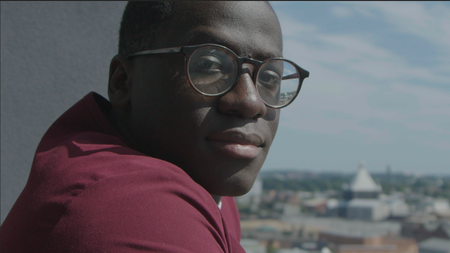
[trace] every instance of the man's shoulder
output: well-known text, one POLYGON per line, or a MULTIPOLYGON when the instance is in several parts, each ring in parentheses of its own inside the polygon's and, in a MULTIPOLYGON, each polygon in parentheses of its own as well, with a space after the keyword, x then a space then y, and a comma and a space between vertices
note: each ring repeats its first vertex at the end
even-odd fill
POLYGON ((83 189, 100 180, 110 177, 124 175, 128 173, 149 173, 155 175, 185 178, 189 177, 182 169, 172 164, 143 154, 130 147, 128 143, 109 121, 100 108, 106 106, 110 103, 99 95, 91 92, 70 108, 53 123, 42 139, 37 149, 31 170, 29 184, 37 180, 36 184, 45 184, 64 187, 62 184, 70 185, 75 184, 77 189, 83 189))
POLYGON ((62 184, 66 184, 70 189, 71 185, 78 185, 77 189, 83 189, 87 188, 101 180, 105 180, 109 178, 124 179, 135 176, 140 177, 147 176, 157 183, 156 179, 160 181, 179 181, 178 183, 190 185, 194 183, 187 173, 177 166, 171 163, 156 158, 150 157, 125 145, 119 138, 101 133, 88 131, 72 135, 65 139, 52 148, 43 152, 37 152, 35 158, 30 179, 32 179, 33 174, 39 173, 38 180, 47 180, 38 184, 47 184, 56 187, 62 184))
POLYGON ((236 224, 238 219, 232 199, 224 199, 223 216, 210 194, 178 166, 162 160, 150 157, 131 148, 115 132, 93 102, 92 96, 88 96, 70 109, 55 122, 43 138, 37 150, 27 185, 2 226, 2 241, 10 241, 5 247, 20 252, 45 248, 44 252, 131 252, 144 250, 160 252, 198 252, 198 246, 203 245, 208 252, 227 252, 231 244, 239 245, 236 240, 228 238, 231 229, 231 238, 239 238, 236 224))
POLYGON ((195 246, 203 244, 211 248, 211 252, 221 252, 227 244, 222 218, 219 209, 209 193, 189 177, 181 168, 162 160, 146 156, 122 144, 119 140, 100 133, 85 132, 70 136, 53 148, 37 153, 27 186, 18 200, 8 223, 14 227, 8 226, 7 231, 19 238, 29 241, 27 249, 45 247, 47 252, 67 251, 69 248, 99 251, 119 252, 121 247, 127 248, 158 249, 156 247, 175 252, 188 252, 183 247, 190 248, 189 252, 195 252, 195 246), (23 226, 27 226, 26 230, 17 229, 23 226))
POLYGON ((103 192, 99 189, 108 189, 112 183, 119 186, 132 188, 142 182, 149 186, 164 186, 164 189, 172 187, 183 187, 187 189, 196 189, 192 192, 201 192, 205 195, 209 195, 202 187, 192 180, 186 172, 174 164, 148 156, 130 147, 107 119, 99 107, 99 103, 106 103, 105 99, 94 93, 90 93, 64 113, 49 129, 42 139, 36 152, 25 193, 33 193, 33 200, 42 203, 56 203, 63 206, 63 210, 71 202, 86 190, 97 184, 98 192, 103 192))
POLYGON ((57 191, 64 189, 68 192, 71 191, 70 200, 65 207, 65 211, 51 232, 46 250, 50 252, 66 249, 72 246, 79 249, 88 249, 93 251, 104 250, 115 252, 121 248, 139 248, 151 251, 158 247, 162 250, 177 252, 194 252, 198 245, 202 245, 214 252, 226 252, 228 246, 227 237, 228 231, 224 228, 222 216, 219 209, 210 194, 186 174, 181 168, 162 160, 146 156, 115 141, 90 143, 83 141, 89 139, 100 140, 107 137, 96 134, 85 133, 73 137, 67 141, 67 162, 59 163, 58 174, 64 177, 60 182, 67 181, 57 191), (120 246, 121 241, 125 244, 120 246))

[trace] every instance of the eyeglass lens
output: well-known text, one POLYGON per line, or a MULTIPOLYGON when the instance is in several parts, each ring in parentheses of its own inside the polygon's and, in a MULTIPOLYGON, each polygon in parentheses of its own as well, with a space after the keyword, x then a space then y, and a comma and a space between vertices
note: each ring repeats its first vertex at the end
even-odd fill
MULTIPOLYGON (((224 93, 231 89, 237 77, 238 72, 240 66, 237 65, 237 60, 234 54, 225 49, 212 46, 207 46, 198 49, 191 55, 188 64, 188 74, 192 85, 200 92, 206 95, 219 95, 224 93)), ((262 100, 267 104, 271 106, 277 107, 289 104, 296 94, 300 83, 299 76, 297 69, 294 65, 287 61, 274 59, 263 63, 257 74, 256 81, 256 88, 262 100)))

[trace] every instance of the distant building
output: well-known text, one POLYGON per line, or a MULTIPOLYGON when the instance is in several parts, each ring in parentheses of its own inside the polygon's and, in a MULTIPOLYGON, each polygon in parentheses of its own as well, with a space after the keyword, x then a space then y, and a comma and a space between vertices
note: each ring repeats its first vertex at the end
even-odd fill
POLYGON ((418 248, 416 242, 412 239, 399 238, 393 237, 371 236, 368 237, 363 235, 346 235, 345 233, 333 232, 324 232, 326 231, 320 233, 320 240, 328 242, 333 252, 338 253, 375 253, 373 252, 382 253, 418 253, 418 248))
POLYGON ((343 193, 343 199, 349 201, 353 199, 378 199, 380 194, 382 190, 381 186, 375 183, 375 182, 371 176, 368 172, 363 162, 361 162, 358 167, 357 173, 353 179, 349 186, 344 186, 343 193))
MULTIPOLYGON (((302 239, 315 240, 319 240, 319 233, 326 232, 337 234, 348 237, 399 237, 401 229, 401 223, 397 221, 372 221, 352 220, 336 218, 323 217, 299 216, 297 217, 283 217, 283 221, 289 224, 295 224, 301 231, 302 239)), ((247 225, 243 225, 244 228, 247 225)))
POLYGON ((308 211, 313 212, 317 214, 321 215, 325 214, 327 210, 327 206, 328 200, 324 198, 316 198, 318 199, 314 199, 306 200, 304 201, 303 206, 307 212, 308 211))
POLYGON ((290 249, 279 249, 275 252, 278 253, 309 253, 309 251, 304 250, 297 248, 294 248, 290 249))
POLYGON ((405 202, 404 197, 405 199, 404 194, 400 193, 395 193, 389 196, 385 195, 380 195, 380 199, 384 201, 384 202, 388 204, 390 211, 390 218, 393 219, 404 219, 410 216, 411 214, 409 207, 409 205, 405 202))
POLYGON ((284 216, 296 216, 300 214, 301 213, 300 206, 299 204, 284 203, 282 210, 283 217, 284 216))
POLYGON ((402 226, 401 231, 402 236, 412 238, 419 242, 426 240, 430 238, 438 238, 448 240, 450 240, 450 221, 446 220, 432 220, 425 218, 421 219, 420 217, 413 217, 403 222, 402 226))
POLYGON ((241 245, 244 249, 246 253, 267 253, 266 248, 265 246, 260 244, 259 240, 253 239, 241 239, 240 243, 241 245))
POLYGON ((392 181, 392 169, 390 165, 388 164, 386 167, 386 171, 387 181, 390 182, 392 181))
POLYGON ((390 214, 390 208, 388 204, 380 199, 380 194, 382 190, 381 186, 375 183, 375 182, 368 172, 363 162, 358 165, 358 170, 355 176, 349 185, 344 185, 343 190, 343 200, 336 202, 336 200, 330 200, 327 204, 327 214, 330 216, 336 216, 350 219, 369 220, 375 221, 384 220, 388 218, 390 214))
POLYGON ((350 219, 367 220, 371 220, 375 221, 384 220, 389 217, 389 206, 384 202, 380 200, 374 199, 353 199, 347 202, 346 210, 347 208, 346 214, 346 218, 350 219))
POLYGON ((431 197, 427 197, 418 207, 418 212, 423 214, 426 215, 430 214, 434 214, 442 218, 449 218, 450 216, 450 205, 448 200, 446 199, 436 199, 431 197))
POLYGON ((450 253, 450 240, 437 238, 431 238, 419 243, 419 253, 450 253))

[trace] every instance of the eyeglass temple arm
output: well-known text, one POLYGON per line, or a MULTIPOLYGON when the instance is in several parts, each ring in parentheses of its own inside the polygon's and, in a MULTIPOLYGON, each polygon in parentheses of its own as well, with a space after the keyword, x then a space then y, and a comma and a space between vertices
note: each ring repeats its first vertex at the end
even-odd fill
POLYGON ((162 54, 173 53, 177 53, 181 52, 182 48, 183 47, 174 47, 170 48, 156 49, 142 51, 134 53, 131 54, 126 57, 127 58, 134 56, 141 55, 145 55, 162 54))
POLYGON ((295 73, 290 75, 284 76, 283 75, 282 80, 284 80, 298 78, 298 73, 295 73))
MULTIPOLYGON (((297 78, 299 78, 299 74, 297 73, 295 73, 290 75, 284 76, 283 75, 282 80, 292 79, 297 78)), ((304 78, 305 78, 309 77, 309 73, 308 71, 304 71, 306 72, 300 75, 304 78)))

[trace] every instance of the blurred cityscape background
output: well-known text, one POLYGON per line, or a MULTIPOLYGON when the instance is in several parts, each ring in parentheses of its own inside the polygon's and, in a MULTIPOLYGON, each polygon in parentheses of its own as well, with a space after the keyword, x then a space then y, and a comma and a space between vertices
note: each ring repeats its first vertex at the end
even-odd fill
POLYGON ((388 164, 383 172, 369 173, 363 161, 357 165, 352 173, 334 173, 291 170, 262 171, 250 192, 243 196, 236 198, 241 218, 242 238, 241 242, 247 253, 330 253, 363 253, 367 252, 412 253, 450 253, 450 175, 446 176, 408 174, 397 172, 388 164))

